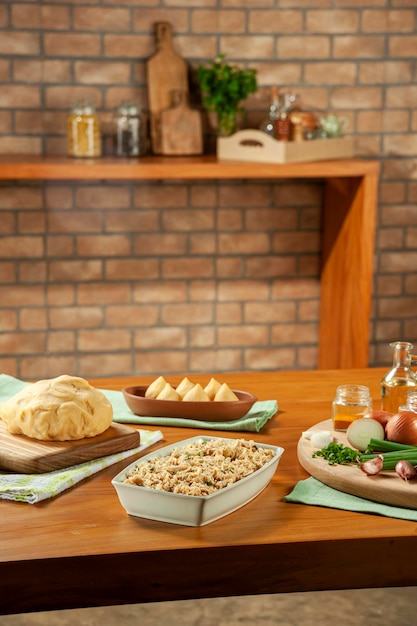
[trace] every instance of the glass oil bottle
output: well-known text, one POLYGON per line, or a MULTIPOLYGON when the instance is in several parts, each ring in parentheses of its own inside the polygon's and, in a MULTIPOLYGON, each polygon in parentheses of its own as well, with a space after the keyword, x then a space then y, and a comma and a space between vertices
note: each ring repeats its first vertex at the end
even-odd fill
POLYGON ((413 348, 413 344, 409 342, 404 342, 398 341, 390 343, 390 346, 393 350, 393 366, 385 376, 381 379, 381 391, 382 409, 395 414, 401 406, 406 405, 408 393, 417 389, 417 376, 411 367, 412 358, 411 351, 413 348))

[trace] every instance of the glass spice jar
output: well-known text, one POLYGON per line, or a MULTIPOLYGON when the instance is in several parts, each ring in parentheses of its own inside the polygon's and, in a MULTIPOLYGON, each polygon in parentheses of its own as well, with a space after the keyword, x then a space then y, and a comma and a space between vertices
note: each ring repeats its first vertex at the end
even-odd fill
POLYGON ((362 417, 367 413, 372 410, 372 401, 369 388, 363 385, 351 384, 337 386, 335 399, 332 404, 332 417, 334 430, 345 431, 353 421, 362 417))
POLYGON ((115 151, 117 156, 131 157, 146 154, 147 150, 147 142, 146 123, 141 108, 134 101, 123 101, 116 110, 115 119, 115 151))
POLYGON ((78 101, 72 107, 67 122, 68 156, 75 157, 100 157, 102 152, 101 143, 100 121, 95 108, 94 104, 88 101, 78 101))

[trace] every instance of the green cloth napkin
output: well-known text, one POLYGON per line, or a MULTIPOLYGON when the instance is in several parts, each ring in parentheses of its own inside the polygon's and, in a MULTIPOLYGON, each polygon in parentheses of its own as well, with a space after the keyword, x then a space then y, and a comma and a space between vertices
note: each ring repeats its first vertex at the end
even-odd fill
POLYGON ((41 474, 24 474, 0 473, 0 499, 11 500, 33 504, 55 496, 86 478, 98 472, 147 448, 163 438, 161 431, 140 431, 141 445, 133 449, 117 453, 60 470, 41 474))
MULTIPOLYGON (((259 432, 266 422, 277 413, 278 407, 276 400, 269 401, 257 401, 246 415, 236 420, 221 422, 212 422, 193 419, 166 417, 137 416, 126 406, 124 411, 120 410, 114 418, 114 421, 121 421, 125 423, 165 426, 172 426, 190 428, 232 431, 238 431, 259 432)), ((113 394, 118 392, 105 392, 109 400, 113 402, 113 394)))
POLYGON ((413 521, 417 521, 417 510, 408 509, 375 502, 342 492, 332 488, 324 484, 313 477, 299 481, 291 493, 283 499, 287 502, 296 503, 333 508, 357 512, 380 515, 384 516, 413 521))
MULTIPOLYGON (((140 416, 135 415, 127 405, 122 392, 111 390, 101 390, 112 403, 114 412, 113 421, 120 423, 126 423, 144 425, 170 426, 231 431, 238 431, 259 432, 266 422, 278 412, 278 405, 276 400, 262 401, 257 401, 246 415, 237 420, 222 422, 209 422, 193 419, 140 416)), ((0 374, 0 402, 19 392, 27 383, 6 374, 0 374)))

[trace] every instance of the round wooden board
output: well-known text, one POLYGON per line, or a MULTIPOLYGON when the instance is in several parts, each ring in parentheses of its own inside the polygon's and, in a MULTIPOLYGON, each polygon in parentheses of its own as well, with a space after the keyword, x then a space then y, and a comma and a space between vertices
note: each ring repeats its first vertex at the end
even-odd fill
MULTIPOLYGON (((355 465, 329 465, 327 461, 321 457, 311 457, 315 449, 307 438, 301 437, 298 443, 297 452, 299 461, 303 468, 316 479, 329 486, 343 492, 381 503, 412 509, 417 509, 417 480, 407 482, 403 480, 393 471, 385 471, 375 476, 368 476, 355 465)), ((345 432, 333 431, 331 420, 327 420, 314 425, 311 430, 332 430, 336 442, 349 446, 345 432)))

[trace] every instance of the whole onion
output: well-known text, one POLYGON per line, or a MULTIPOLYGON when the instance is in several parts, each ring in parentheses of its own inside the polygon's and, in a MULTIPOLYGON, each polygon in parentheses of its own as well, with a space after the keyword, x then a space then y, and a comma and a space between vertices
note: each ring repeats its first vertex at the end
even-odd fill
POLYGON ((392 413, 382 409, 380 410, 374 410, 370 411, 363 416, 365 418, 370 418, 375 420, 379 422, 385 428, 386 425, 393 415, 392 413))
POLYGON ((392 416, 388 421, 385 427, 386 434, 386 438, 390 441, 404 444, 417 446, 417 414, 410 411, 403 411, 392 416))

